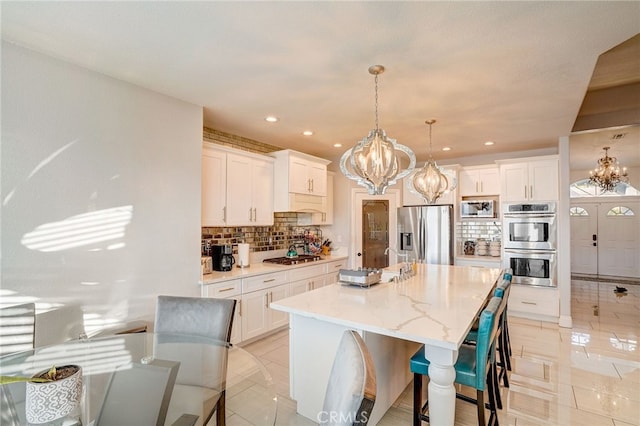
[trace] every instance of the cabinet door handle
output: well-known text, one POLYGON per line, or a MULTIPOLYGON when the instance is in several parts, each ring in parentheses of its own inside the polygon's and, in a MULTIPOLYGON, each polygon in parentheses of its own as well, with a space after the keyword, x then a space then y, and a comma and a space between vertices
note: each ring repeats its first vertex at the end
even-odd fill
POLYGON ((314 181, 315 180, 311 179, 311 192, 314 192, 314 181))
POLYGON ((222 209, 223 211, 223 221, 226 222, 227 220, 227 210, 225 205, 222 209))
POLYGON ((527 187, 525 184, 524 189, 524 199, 527 199, 527 187))
POLYGON ((483 181, 481 181, 480 184, 480 192, 483 193, 483 181))
POLYGON ((521 303, 523 304, 532 305, 537 305, 537 303, 533 302, 522 301, 521 303))
POLYGON ((249 220, 251 223, 252 219, 252 208, 249 208, 249 220))
POLYGON ((254 222, 257 221, 257 210, 254 206, 253 211, 253 220, 254 222))
POLYGON ((533 187, 531 184, 530 189, 530 199, 533 199, 533 187))
POLYGON ((478 182, 477 180, 475 184, 476 190, 476 192, 480 192, 478 190, 478 182))
POLYGON ((240 316, 242 316, 242 301, 240 300, 237 301, 239 302, 238 305, 239 309, 238 314, 240 316))
POLYGON ((227 288, 219 290, 220 293, 232 290, 234 289, 234 287, 230 287, 228 288, 227 288))
POLYGON ((273 279, 263 280, 263 283, 266 283, 275 281, 275 278, 271 278, 273 279))
POLYGON ((268 308, 268 293, 265 293, 265 308, 268 308))

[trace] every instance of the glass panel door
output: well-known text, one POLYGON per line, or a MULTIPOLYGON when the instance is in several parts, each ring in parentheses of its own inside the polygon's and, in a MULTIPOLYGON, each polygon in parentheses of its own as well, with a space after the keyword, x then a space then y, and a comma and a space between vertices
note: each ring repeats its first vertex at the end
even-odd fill
POLYGON ((362 211, 362 252, 363 256, 362 265, 365 268, 384 268, 388 266, 388 257, 384 254, 385 250, 389 245, 389 202, 386 200, 364 200, 362 211))

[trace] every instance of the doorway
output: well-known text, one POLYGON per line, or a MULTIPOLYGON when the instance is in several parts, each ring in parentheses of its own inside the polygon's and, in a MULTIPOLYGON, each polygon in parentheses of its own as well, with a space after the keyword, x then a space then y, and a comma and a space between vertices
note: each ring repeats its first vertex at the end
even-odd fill
POLYGON ((388 200, 364 200, 362 206, 362 267, 380 269, 390 266, 385 252, 389 246, 389 204, 388 200))
POLYGON ((389 189, 385 195, 369 195, 364 189, 354 188, 352 192, 352 198, 354 207, 352 226, 352 239, 351 252, 356 255, 352 257, 354 268, 382 268, 397 263, 396 251, 397 243, 397 209, 400 205, 400 193, 398 189, 389 189), (385 252, 387 247, 391 248, 385 256, 385 252))
POLYGON ((571 274, 597 275, 639 278, 640 274, 640 221, 640 202, 633 202, 622 200, 603 202, 591 202, 574 200, 571 204, 570 216, 571 228, 571 274))

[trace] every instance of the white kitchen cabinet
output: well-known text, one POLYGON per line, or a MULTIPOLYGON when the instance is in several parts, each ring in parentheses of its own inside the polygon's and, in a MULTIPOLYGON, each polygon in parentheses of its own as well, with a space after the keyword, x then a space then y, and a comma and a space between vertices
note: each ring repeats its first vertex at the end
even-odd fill
POLYGON ((281 272, 254 276, 242 279, 241 315, 242 331, 242 336, 243 340, 251 339, 288 323, 288 316, 282 312, 273 310, 269 308, 269 304, 274 301, 289 297, 290 293, 286 272, 281 272))
POLYGON ((347 269, 347 259, 342 260, 334 261, 325 264, 325 285, 329 285, 338 282, 339 272, 340 269, 347 269))
POLYGON ((241 314, 242 310, 241 293, 241 279, 236 279, 216 284, 206 285, 202 286, 202 297, 217 298, 231 298, 237 301, 233 319, 230 342, 234 344, 242 341, 242 319, 241 314))
POLYGON ((536 157, 531 159, 512 162, 508 161, 501 162, 500 167, 501 189, 501 201, 553 201, 558 199, 558 161, 557 156, 548 156, 546 157, 536 157))
MULTIPOLYGON (((418 170, 418 169, 414 171, 408 176, 403 179, 401 184, 402 188, 402 202, 403 206, 408 206, 427 205, 424 199, 420 196, 411 192, 408 185, 413 176, 418 170)), ((458 191, 457 187, 460 183, 457 183, 454 189, 444 194, 435 201, 435 204, 451 204, 455 206, 457 204, 456 200, 458 191)), ((458 171, 459 165, 452 165, 450 166, 441 166, 443 170, 451 174, 454 179, 458 182, 458 171)))
POLYGON ((242 322, 242 336, 244 340, 250 339, 256 337, 269 331, 268 314, 268 290, 263 290, 241 295, 242 322))
POLYGON ((508 306, 508 311, 510 315, 535 319, 546 319, 556 321, 559 316, 559 291, 555 288, 550 288, 536 287, 512 284, 509 297, 508 306))
POLYGON ((231 226, 241 226, 246 225, 261 226, 273 224, 273 163, 267 159, 263 160, 233 153, 227 153, 227 216, 226 225, 231 226))
POLYGON ((311 225, 329 225, 333 224, 333 196, 334 174, 331 172, 327 172, 327 179, 326 196, 322 197, 321 204, 321 212, 316 212, 312 213, 312 218, 311 225))
POLYGON ((273 164, 274 160, 269 157, 237 151, 229 148, 205 144, 203 148, 202 161, 202 226, 268 226, 273 224, 273 164))
POLYGON ((226 153, 203 146, 201 170, 202 175, 201 190, 201 222, 202 226, 208 226, 212 227, 225 225, 226 207, 226 194, 227 190, 226 179, 226 153))
POLYGON ((275 194, 274 201, 274 211, 302 211, 324 213, 320 209, 324 207, 321 198, 327 196, 327 165, 330 161, 292 150, 283 150, 268 154, 275 158, 274 183, 278 190, 275 194))
POLYGON ((460 170, 459 179, 459 192, 461 197, 475 196, 500 195, 500 175, 498 166, 490 165, 492 166, 482 166, 464 167, 460 170))

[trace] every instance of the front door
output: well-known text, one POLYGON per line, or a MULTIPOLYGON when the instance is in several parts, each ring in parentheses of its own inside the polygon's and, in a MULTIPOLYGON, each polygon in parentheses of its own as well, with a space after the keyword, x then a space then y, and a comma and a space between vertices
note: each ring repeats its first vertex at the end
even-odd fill
POLYGON ((598 274, 598 246, 597 248, 598 223, 597 214, 598 210, 598 206, 594 204, 581 204, 572 206, 570 214, 571 238, 571 273, 594 275, 598 274))
POLYGON ((571 272, 581 274, 618 276, 625 277, 640 277, 640 271, 640 218, 640 202, 618 201, 593 203, 579 202, 572 203, 571 214, 571 272))

